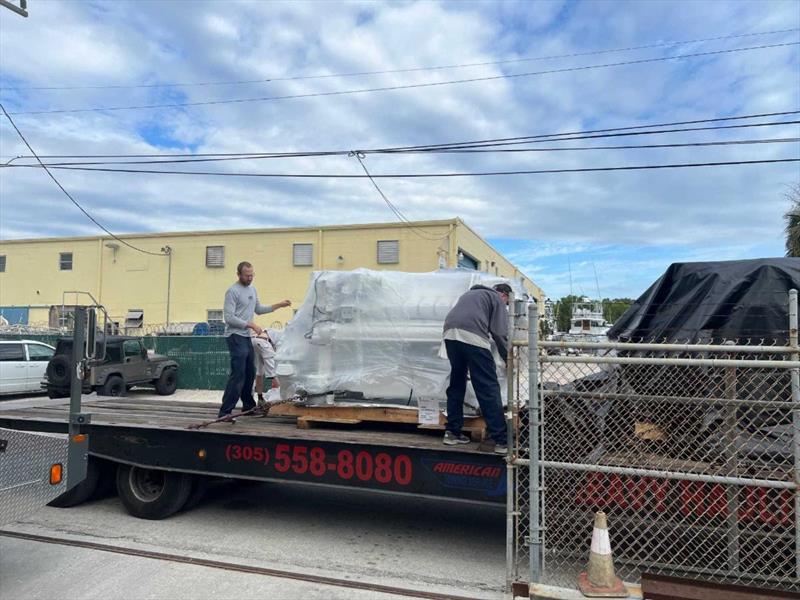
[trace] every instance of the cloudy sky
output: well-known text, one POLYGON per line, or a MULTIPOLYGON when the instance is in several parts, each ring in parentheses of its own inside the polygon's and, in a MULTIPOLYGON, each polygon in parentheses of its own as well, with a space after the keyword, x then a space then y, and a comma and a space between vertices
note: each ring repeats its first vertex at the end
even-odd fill
MULTIPOLYGON (((0 99, 37 152, 44 155, 293 152, 434 144, 800 110, 800 3, 795 1, 479 2, 68 2, 29 0, 29 19, 0 8, 0 99), (85 109, 292 96, 492 77, 483 81, 385 91, 149 109, 79 111, 85 109), (563 71, 571 68, 777 44, 792 45, 630 65, 563 71), (725 38, 666 46, 673 41, 725 38), (479 63, 466 68, 419 69, 479 63)), ((475 177, 379 180, 386 195, 412 220, 460 217, 510 257, 555 298, 572 291, 594 295, 596 268, 602 296, 638 296, 671 262, 776 256, 782 254, 782 223, 787 187, 800 180, 799 162, 705 168, 475 177)), ((60 170, 55 175, 98 220, 117 233, 388 221, 396 218, 366 179, 292 179, 113 173, 60 170)), ((800 158, 797 142, 752 145, 502 153, 367 155, 365 163, 374 174, 528 170, 800 158)), ((96 229, 38 168, 0 169, 0 239, 96 234, 96 229)), ((541 143, 540 148, 659 144, 799 137, 800 126, 790 125, 541 143)), ((154 168, 237 173, 363 173, 355 158, 336 156, 167 165, 154 168)), ((0 118, 0 159, 28 154, 5 118, 0 118)), ((752 120, 747 123, 798 120, 797 115, 752 120)))

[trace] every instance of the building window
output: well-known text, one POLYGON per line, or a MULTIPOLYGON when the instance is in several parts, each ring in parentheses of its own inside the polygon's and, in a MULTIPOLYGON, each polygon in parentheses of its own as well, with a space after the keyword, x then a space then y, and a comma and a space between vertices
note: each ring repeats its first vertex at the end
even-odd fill
POLYGON ((377 242, 377 264, 399 264, 399 240, 385 240, 377 242))
POLYGON ((125 323, 125 327, 126 331, 130 329, 139 329, 143 327, 143 309, 129 309, 126 315, 125 323))
POLYGON ((4 255, 0 255, 0 272, 5 272, 6 268, 6 256, 4 255))
POLYGON ((216 322, 219 323, 223 322, 224 318, 223 314, 223 310, 219 309, 207 309, 207 322, 212 323, 216 322))
POLYGON ((293 244, 293 266, 313 266, 313 244, 303 243, 293 244))
POLYGON ((464 250, 459 249, 458 256, 458 267, 473 270, 479 270, 480 264, 478 260, 463 251, 464 250))
POLYGON ((68 270, 72 270, 73 266, 73 253, 69 252, 62 252, 59 256, 59 267, 61 271, 68 270))
POLYGON ((213 268, 220 268, 224 267, 224 261, 225 257, 224 246, 206 246, 206 267, 213 268))

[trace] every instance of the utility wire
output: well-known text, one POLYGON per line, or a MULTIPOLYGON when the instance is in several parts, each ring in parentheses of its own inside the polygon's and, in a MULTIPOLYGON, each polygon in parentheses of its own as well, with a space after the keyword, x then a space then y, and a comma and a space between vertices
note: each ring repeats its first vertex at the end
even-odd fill
MULTIPOLYGON (((441 154, 503 153, 552 152, 606 150, 649 149, 668 149, 688 147, 710 147, 736 145, 780 144, 800 142, 800 137, 791 137, 787 138, 773 138, 759 139, 657 144, 596 146, 576 147, 578 146, 535 148, 493 148, 489 147, 477 148, 461 147, 452 149, 444 148, 433 150, 428 153, 441 154)), ((94 161, 50 162, 46 163, 48 167, 63 166, 128 165, 146 165, 241 161, 267 159, 295 158, 300 157, 306 158, 317 156, 327 157, 341 155, 341 152, 320 154, 280 154, 246 155, 230 157, 169 159, 161 160, 130 160, 94 161)), ((422 150, 409 150, 398 154, 418 154, 422 150)), ((32 166, 30 165, 6 165, 1 166, 32 166)), ((366 153, 359 151, 362 156, 366 153)))
POLYGON ((800 45, 800 41, 785 43, 712 51, 618 62, 512 74, 423 83, 323 92, 217 100, 192 102, 121 106, 80 108, 76 109, 59 109, 32 111, 22 111, 11 113, 17 115, 32 115, 93 112, 149 109, 178 108, 231 104, 332 96, 421 88, 526 77, 540 75, 616 67, 621 66, 651 63, 732 53, 800 45))
MULTIPOLYGON (((800 110, 796 110, 693 120, 580 131, 575 131, 504 138, 488 139, 449 143, 379 148, 360 151, 364 154, 419 149, 487 146, 497 142, 533 140, 561 141, 587 138, 566 136, 578 136, 663 127, 721 122, 800 114, 800 110)), ((185 157, 193 158, 202 157, 302 157, 348 155, 352 151, 335 150, 331 151, 295 152, 209 153, 124 154, 54 155, 38 155, 42 158, 53 159, 76 158, 152 158, 185 157)), ((636 134, 644 135, 655 133, 724 129, 729 127, 723 126, 692 129, 678 129, 666 131, 641 132, 636 134)), ((743 125, 742 127, 750 127, 795 124, 799 121, 760 123, 743 125)), ((7 165, 15 160, 33 158, 24 156, 16 156, 7 161, 7 165)), ((604 136, 594 136, 599 138, 604 136)))
POLYGON ((2 88, 8 90, 54 91, 59 90, 144 89, 174 87, 196 87, 256 84, 287 81, 352 77, 466 68, 570 58, 682 45, 705 42, 795 32, 800 31, 799 27, 779 30, 738 34, 688 40, 663 42, 644 45, 547 56, 529 57, 492 61, 408 68, 328 74, 275 77, 267 79, 166 83, 115 85, 55 86, 19 86, 2 88))
MULTIPOLYGON (((782 158, 777 159, 708 162, 696 163, 677 163, 642 165, 632 165, 609 167, 595 167, 564 169, 516 170, 500 171, 427 173, 402 173, 371 175, 359 175, 335 173, 325 174, 291 173, 256 173, 200 171, 167 171, 148 169, 133 169, 100 167, 54 166, 49 168, 63 170, 120 173, 203 176, 269 178, 318 179, 359 179, 363 178, 388 179, 410 179, 523 175, 542 174, 625 171, 709 167, 800 162, 800 158, 782 158)), ((11 165, 15 168, 39 168, 34 165, 11 165)))
POLYGON ((30 152, 38 161, 41 166, 58 187, 81 212, 98 227, 114 239, 136 251, 146 254, 156 256, 165 256, 167 253, 157 253, 145 250, 131 244, 113 233, 98 221, 78 202, 73 197, 62 185, 39 158, 28 141, 26 139, 2 104, 0 104, 0 109, 8 120, 20 138, 27 147, 30 152))
POLYGON ((428 236, 426 231, 415 227, 411 221, 391 202, 378 185, 371 175, 363 161, 365 157, 363 153, 356 151, 351 151, 349 156, 356 158, 361 166, 364 172, 381 197, 393 213, 403 222, 408 226, 411 231, 421 238, 432 241, 438 241, 444 239, 449 236, 436 237, 428 236))
MULTIPOLYGON (((790 121, 714 126, 637 131, 626 131, 619 133, 607 133, 592 135, 583 135, 560 137, 539 138, 535 136, 519 138, 515 141, 503 141, 465 145, 459 144, 434 146, 426 148, 422 147, 415 151, 420 152, 434 153, 443 150, 470 148, 489 148, 506 146, 549 142, 624 137, 672 133, 717 130, 738 129, 742 128, 793 125, 800 123, 798 120, 790 121)), ((408 148, 399 150, 378 150, 372 152, 387 154, 409 152, 408 148)))
MULTIPOLYGON (((612 137, 603 135, 593 136, 589 134, 602 134, 660 127, 671 127, 681 125, 689 125, 777 116, 784 116, 800 114, 800 111, 784 111, 780 112, 743 115, 686 121, 590 130, 513 137, 440 144, 431 144, 399 147, 379 150, 395 150, 422 149, 445 147, 452 147, 486 145, 494 145, 498 143, 510 141, 514 142, 530 140, 547 139, 551 141, 560 141, 574 139, 585 139, 591 137, 612 137), (587 136, 585 137, 564 137, 566 136, 587 136)), ((667 133, 685 131, 695 131, 721 129, 737 127, 752 127, 791 124, 797 123, 797 121, 781 122, 759 123, 734 126, 716 126, 704 128, 693 128, 656 131, 651 133, 667 133)), ((636 132, 630 135, 647 135, 652 132, 636 132)))

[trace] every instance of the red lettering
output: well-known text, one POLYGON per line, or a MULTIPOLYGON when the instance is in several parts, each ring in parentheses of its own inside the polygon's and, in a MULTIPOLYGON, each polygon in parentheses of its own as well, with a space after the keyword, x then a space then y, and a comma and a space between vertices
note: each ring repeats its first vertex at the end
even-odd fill
POLYGON ((603 496, 605 475, 602 473, 591 472, 587 474, 585 484, 579 488, 576 497, 576 502, 579 504, 594 506, 601 503, 603 496))
POLYGON ((439 462, 434 466, 433 471, 435 473, 442 473, 446 467, 446 463, 439 462))
POLYGON ((719 484, 714 484, 711 489, 708 495, 708 504, 706 514, 709 517, 724 516, 728 514, 727 491, 725 487, 719 484))
POLYGON ((412 464, 410 458, 406 455, 398 455, 395 460, 394 467, 394 476, 396 483, 403 486, 408 485, 412 479, 412 464))
POLYGON ((609 486, 607 498, 605 505, 616 505, 622 508, 627 508, 628 504, 625 494, 625 486, 623 480, 617 475, 611 475, 609 479, 609 486))
POLYGON ((651 481, 647 478, 642 478, 637 480, 636 480, 629 492, 630 505, 633 510, 641 510, 645 505, 645 497, 651 481))
POLYGON ((704 484, 699 482, 685 481, 680 481, 681 497, 681 507, 680 509, 683 514, 688 516, 692 514, 699 516, 703 516, 705 509, 705 503, 704 484))
POLYGON ((794 515, 794 506, 795 498, 794 493, 790 490, 784 489, 780 491, 779 497, 781 517, 780 524, 787 525, 791 523, 794 515))
POLYGON ((659 512, 666 510, 666 505, 665 503, 670 484, 670 480, 660 480, 654 479, 651 480, 650 489, 656 499, 655 510, 659 512))
POLYGON ((787 490, 775 490, 763 488, 758 488, 759 494, 759 517, 762 522, 769 525, 788 525, 792 523, 791 515, 793 510, 791 505, 793 502, 792 494, 787 490), (772 507, 774 507, 780 512, 773 512, 772 507))

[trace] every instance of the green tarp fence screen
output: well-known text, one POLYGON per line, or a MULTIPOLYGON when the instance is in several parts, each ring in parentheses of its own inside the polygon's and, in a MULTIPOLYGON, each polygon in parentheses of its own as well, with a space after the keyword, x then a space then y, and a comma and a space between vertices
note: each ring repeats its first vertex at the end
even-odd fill
MULTIPOLYGON (((209 389, 220 390, 224 389, 228 376, 230 361, 226 342, 224 336, 143 336, 142 339, 146 348, 175 360, 179 366, 179 389, 209 389)), ((54 346, 59 336, 26 334, 24 335, 0 335, 0 339, 25 339, 43 342, 54 346)))

